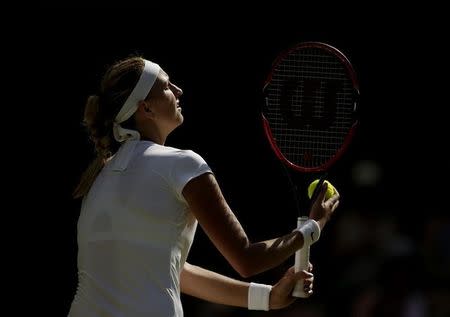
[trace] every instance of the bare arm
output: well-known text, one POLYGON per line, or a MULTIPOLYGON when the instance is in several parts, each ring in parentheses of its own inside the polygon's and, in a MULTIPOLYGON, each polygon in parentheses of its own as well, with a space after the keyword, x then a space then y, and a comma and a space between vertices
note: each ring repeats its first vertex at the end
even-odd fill
POLYGON ((185 263, 180 278, 181 291, 186 294, 211 302, 215 303, 241 307, 247 307, 248 283, 230 278, 188 263, 185 263))
MULTIPOLYGON (((186 262, 182 271, 180 279, 181 291, 186 294, 214 303, 240 307, 248 307, 248 293, 249 283, 230 278, 220 274, 190 264, 186 262)), ((303 272, 294 273, 293 267, 286 272, 286 273, 273 287, 270 296, 269 305, 270 309, 277 309, 285 307, 293 302, 295 299, 290 295, 295 284, 300 279, 304 279, 308 294, 311 295, 313 286, 313 276, 311 273, 303 272)), ((310 271, 312 270, 312 266, 310 266, 310 271)))
MULTIPOLYGON (((236 271, 243 277, 248 277, 263 272, 280 264, 302 247, 304 242, 301 234, 296 231, 274 239, 253 243, 250 242, 244 230, 224 198, 215 177, 211 174, 204 174, 190 181, 183 189, 183 194, 193 213, 206 233, 214 244, 236 271)), ((324 195, 325 191, 320 192, 324 195)))

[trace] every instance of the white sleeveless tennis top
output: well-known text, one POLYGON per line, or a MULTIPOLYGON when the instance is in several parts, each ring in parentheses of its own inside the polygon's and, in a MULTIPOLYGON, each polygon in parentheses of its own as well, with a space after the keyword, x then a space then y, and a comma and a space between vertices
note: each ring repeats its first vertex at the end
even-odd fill
POLYGON ((101 316, 116 317, 159 317, 184 316, 180 299, 179 277, 193 240, 197 225, 197 221, 189 211, 188 206, 182 195, 183 188, 190 179, 212 171, 202 157, 190 150, 181 150, 156 144, 148 141, 127 141, 106 165, 97 178, 83 202, 78 223, 78 288, 69 313, 69 317, 97 317, 101 316))

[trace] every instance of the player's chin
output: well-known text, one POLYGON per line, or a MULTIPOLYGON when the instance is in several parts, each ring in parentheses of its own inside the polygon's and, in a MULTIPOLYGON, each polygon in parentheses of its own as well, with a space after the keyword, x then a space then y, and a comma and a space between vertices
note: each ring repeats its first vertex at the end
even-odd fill
POLYGON ((184 121, 184 116, 180 113, 182 112, 178 112, 177 117, 177 118, 178 125, 181 125, 184 121))
POLYGON ((174 122, 175 128, 180 126, 184 122, 184 118, 182 114, 180 113, 178 113, 174 119, 174 122))

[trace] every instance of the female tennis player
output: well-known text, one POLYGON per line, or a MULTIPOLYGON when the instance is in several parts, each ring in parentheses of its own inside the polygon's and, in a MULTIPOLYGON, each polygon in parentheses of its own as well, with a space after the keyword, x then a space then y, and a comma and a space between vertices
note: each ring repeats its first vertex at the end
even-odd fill
POLYGON ((304 279, 306 291, 312 295, 313 281, 311 270, 294 273, 293 267, 273 286, 236 280, 188 263, 186 259, 199 223, 219 251, 240 275, 245 278, 278 266, 299 249, 316 241, 322 229, 339 202, 338 194, 325 201, 326 185, 322 190, 310 213, 311 220, 301 228, 280 237, 260 242, 251 242, 228 205, 210 168, 203 158, 193 151, 177 149, 165 145, 166 137, 184 121, 179 100, 182 90, 171 82, 168 75, 159 65, 139 57, 131 57, 120 61, 109 68, 102 79, 98 95, 89 96, 86 104, 84 120, 96 149, 97 157, 84 173, 74 193, 75 198, 83 198, 78 225, 78 287, 69 312, 70 317, 107 316, 184 316, 179 292, 188 294, 211 302, 257 310, 281 309, 296 300, 290 295, 296 282, 304 279))

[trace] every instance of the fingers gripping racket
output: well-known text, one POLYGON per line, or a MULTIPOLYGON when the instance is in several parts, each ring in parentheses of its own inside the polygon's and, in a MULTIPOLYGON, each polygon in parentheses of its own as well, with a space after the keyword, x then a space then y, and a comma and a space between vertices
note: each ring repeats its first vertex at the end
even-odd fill
MULTIPOLYGON (((297 226, 309 218, 302 215, 302 211, 309 212, 311 205, 320 190, 323 181, 330 166, 339 159, 348 146, 353 136, 358 122, 356 117, 357 105, 359 97, 359 87, 354 70, 348 59, 337 49, 327 44, 318 42, 307 42, 299 44, 280 54, 274 62, 263 89, 265 102, 262 112, 262 118, 265 134, 274 152, 285 168, 296 199, 299 214, 297 226), (290 175, 293 172, 307 173, 317 178, 317 173, 321 173, 321 179, 311 200, 307 199, 301 199, 301 195, 295 186, 290 175)), ((296 252, 295 261, 295 272, 309 268, 309 247, 305 247, 296 252)), ((301 297, 307 297, 302 285, 297 285, 292 296, 301 297)), ((306 188, 301 191, 306 193, 306 188)))

